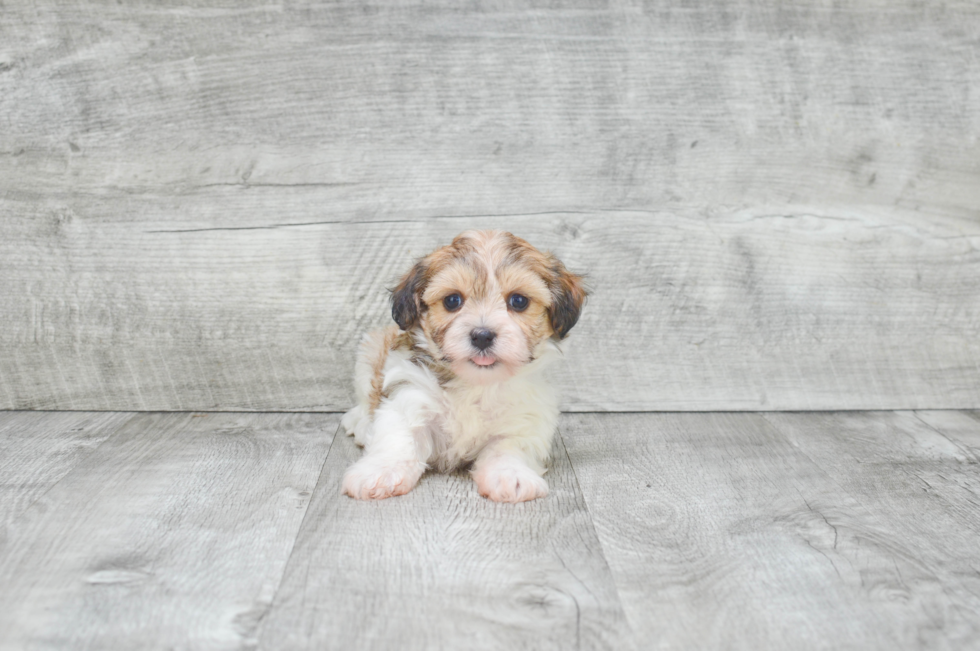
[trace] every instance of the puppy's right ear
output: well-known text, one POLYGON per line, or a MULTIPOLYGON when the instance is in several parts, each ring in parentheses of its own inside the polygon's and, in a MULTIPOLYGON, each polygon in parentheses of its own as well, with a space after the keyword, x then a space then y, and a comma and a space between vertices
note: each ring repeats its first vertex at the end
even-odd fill
POLYGON ((419 262, 403 277, 398 285, 392 292, 392 316, 402 331, 407 331, 417 324, 423 309, 421 297, 425 287, 427 268, 423 262, 419 262))

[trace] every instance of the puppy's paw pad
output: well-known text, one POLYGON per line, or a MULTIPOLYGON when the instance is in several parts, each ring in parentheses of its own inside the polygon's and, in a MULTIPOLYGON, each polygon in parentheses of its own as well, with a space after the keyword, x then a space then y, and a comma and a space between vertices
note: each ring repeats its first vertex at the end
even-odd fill
POLYGON ((492 464, 479 469, 474 475, 480 495, 494 501, 514 503, 545 497, 549 491, 548 483, 533 470, 522 463, 516 462, 492 464))
POLYGON ((345 474, 342 485, 343 492, 351 497, 362 500, 375 499, 383 499, 408 493, 417 483, 424 469, 422 465, 416 462, 405 462, 387 465, 380 464, 367 460, 361 460, 349 468, 345 474))

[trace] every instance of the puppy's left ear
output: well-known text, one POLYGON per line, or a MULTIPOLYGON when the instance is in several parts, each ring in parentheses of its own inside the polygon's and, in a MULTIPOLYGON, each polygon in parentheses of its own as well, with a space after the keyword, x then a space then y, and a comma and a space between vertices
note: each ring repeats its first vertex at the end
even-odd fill
POLYGON ((559 260, 553 258, 553 264, 551 269, 553 276, 550 286, 552 297, 552 305, 548 310, 553 331, 559 340, 564 338, 577 322, 586 299, 588 292, 585 286, 583 277, 569 272, 559 260))
POLYGON ((421 295, 424 290, 426 282, 427 266, 422 262, 418 262, 401 280, 399 284, 392 292, 392 316, 402 331, 407 331, 416 325, 420 319, 423 308, 421 295))

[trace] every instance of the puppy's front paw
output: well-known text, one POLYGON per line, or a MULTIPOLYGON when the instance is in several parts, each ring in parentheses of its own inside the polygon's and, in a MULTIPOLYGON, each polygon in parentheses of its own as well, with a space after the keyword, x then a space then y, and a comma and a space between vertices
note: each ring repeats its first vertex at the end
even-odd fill
POLYGON ((356 499, 382 499, 407 493, 416 485, 426 466, 415 461, 405 462, 384 463, 364 457, 346 471, 342 484, 342 492, 356 499))
POLYGON ((502 456, 479 462, 473 473, 480 495, 495 501, 513 503, 527 501, 546 496, 549 491, 548 483, 521 460, 515 457, 502 456))
POLYGON ((360 446, 364 446, 368 443, 371 424, 370 417, 363 405, 358 405, 346 412, 341 421, 342 426, 348 435, 354 436, 356 443, 360 446))

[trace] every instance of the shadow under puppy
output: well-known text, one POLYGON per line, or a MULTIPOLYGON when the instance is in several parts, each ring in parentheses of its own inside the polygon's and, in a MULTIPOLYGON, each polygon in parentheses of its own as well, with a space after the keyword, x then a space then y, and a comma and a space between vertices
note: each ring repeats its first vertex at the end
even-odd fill
POLYGON ((576 323, 587 295, 580 276, 568 272, 559 260, 509 233, 498 231, 467 231, 418 262, 403 278, 392 294, 392 316, 398 325, 371 332, 363 338, 355 369, 355 388, 359 404, 345 415, 341 424, 366 451, 345 473, 342 491, 357 499, 381 499, 410 492, 428 466, 444 472, 470 466, 480 494, 496 501, 519 502, 546 496, 549 488, 544 478, 559 413, 558 398, 541 371, 560 354, 559 343, 576 323))

